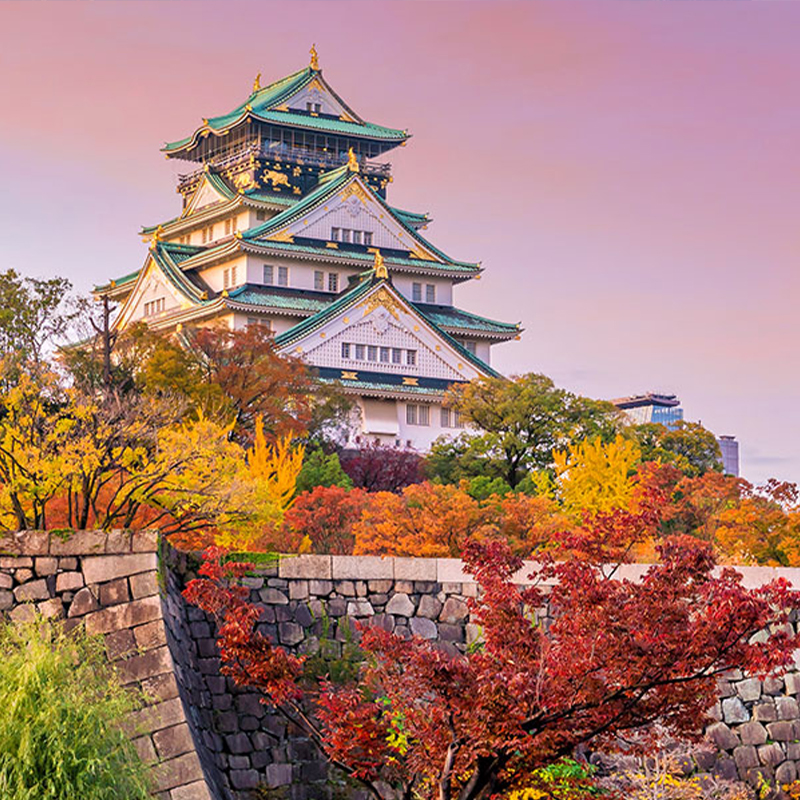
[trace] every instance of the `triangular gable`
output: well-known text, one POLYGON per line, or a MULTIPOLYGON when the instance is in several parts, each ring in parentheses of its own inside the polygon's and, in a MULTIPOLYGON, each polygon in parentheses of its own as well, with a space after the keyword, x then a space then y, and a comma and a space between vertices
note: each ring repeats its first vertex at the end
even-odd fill
POLYGON ((364 233, 371 234, 371 247, 378 249, 408 251, 412 258, 446 264, 450 260, 426 242, 415 230, 405 223, 377 195, 358 173, 344 171, 340 177, 315 190, 291 209, 276 216, 260 230, 254 231, 254 238, 266 241, 293 241, 296 236, 332 242, 337 238, 334 228, 339 231, 338 237, 353 236, 353 231, 358 231, 363 242, 364 233))
POLYGON ((220 185, 220 180, 213 181, 210 173, 206 173, 195 191, 186 205, 182 216, 186 217, 206 207, 216 203, 228 201, 232 195, 230 194, 225 194, 223 188, 224 184, 220 185))
POLYGON ((187 291, 186 279, 170 273, 168 266, 157 257, 157 251, 150 250, 133 288, 126 298, 114 323, 114 329, 122 330, 133 322, 144 318, 144 304, 164 298, 163 311, 185 310, 199 304, 195 296, 198 290, 187 291))
POLYGON ((345 121, 363 124, 363 120, 351 109, 344 102, 332 89, 318 72, 312 79, 293 94, 271 107, 275 110, 309 111, 325 115, 336 116, 345 121))
POLYGON ((315 366, 340 369, 344 372, 368 371, 399 375, 410 385, 420 376, 448 381, 463 381, 494 374, 490 367, 471 354, 416 311, 388 281, 373 280, 371 286, 362 286, 341 298, 329 308, 280 335, 275 341, 282 351, 300 356, 315 366), (369 360, 367 351, 363 359, 356 358, 356 345, 378 347, 376 360, 369 360), (349 345, 349 358, 343 358, 343 345, 349 345), (408 363, 408 351, 414 352, 413 364, 408 363), (400 352, 400 362, 396 362, 395 350, 400 352))

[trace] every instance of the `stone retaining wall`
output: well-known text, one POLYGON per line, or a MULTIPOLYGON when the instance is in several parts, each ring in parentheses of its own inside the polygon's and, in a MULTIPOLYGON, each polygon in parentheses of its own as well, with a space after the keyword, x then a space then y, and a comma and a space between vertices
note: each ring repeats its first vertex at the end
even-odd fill
MULTIPOLYGON (((213 620, 184 601, 180 593, 197 566, 190 558, 165 546, 159 574, 156 537, 152 533, 80 532, 65 540, 58 535, 32 532, 0 538, 0 610, 12 619, 29 619, 35 607, 44 615, 62 617, 69 626, 84 620, 88 631, 104 635, 108 652, 125 682, 150 692, 153 702, 132 721, 139 729, 136 745, 145 759, 154 761, 160 799, 171 800, 248 800, 269 795, 277 800, 329 799, 345 795, 356 798, 361 793, 328 771, 311 744, 260 703, 258 694, 237 688, 219 672, 213 620)), ((480 632, 468 619, 467 599, 477 594, 477 586, 458 560, 328 556, 294 556, 263 566, 246 579, 253 600, 265 608, 260 629, 290 650, 312 656, 323 670, 332 658, 348 660, 355 650, 356 622, 377 625, 406 637, 417 635, 436 641, 449 652, 463 652, 480 632)), ((759 681, 733 671, 723 682, 707 735, 717 751, 696 754, 698 771, 757 784, 759 775, 784 784, 800 776, 800 669, 794 668, 784 678, 759 681)), ((758 586, 782 574, 800 590, 800 570, 742 569, 745 585, 758 586)), ((621 572, 634 580, 646 567, 631 564, 621 572)))

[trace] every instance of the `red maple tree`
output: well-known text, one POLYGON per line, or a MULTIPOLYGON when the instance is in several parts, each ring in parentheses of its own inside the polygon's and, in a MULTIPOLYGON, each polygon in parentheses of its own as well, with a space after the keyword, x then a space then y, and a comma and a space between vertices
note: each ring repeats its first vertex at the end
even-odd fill
POLYGON ((264 703, 290 719, 315 742, 328 761, 365 786, 377 800, 418 797, 440 800, 480 800, 530 782, 532 773, 583 746, 612 749, 636 733, 643 742, 656 723, 664 732, 680 737, 697 736, 716 697, 717 676, 734 666, 760 676, 787 667, 800 638, 786 633, 789 613, 800 601, 781 579, 755 590, 743 587, 739 573, 727 568, 716 574, 710 545, 685 536, 667 538, 659 547, 660 560, 635 581, 620 578, 618 561, 647 524, 634 524, 628 513, 608 515, 595 527, 564 535, 558 546, 544 555, 527 585, 513 580, 524 564, 502 540, 471 542, 464 552, 465 565, 482 587, 478 598, 470 601, 471 619, 481 627, 482 642, 454 656, 422 638, 403 639, 378 627, 362 627, 360 645, 366 656, 356 682, 340 685, 303 679, 303 658, 285 651, 255 630, 261 611, 235 582, 246 566, 222 565, 220 550, 210 550, 200 578, 187 586, 186 598, 218 617, 222 669, 239 684, 261 690, 264 703), (750 641, 754 633, 767 629, 773 632, 766 642, 750 641))

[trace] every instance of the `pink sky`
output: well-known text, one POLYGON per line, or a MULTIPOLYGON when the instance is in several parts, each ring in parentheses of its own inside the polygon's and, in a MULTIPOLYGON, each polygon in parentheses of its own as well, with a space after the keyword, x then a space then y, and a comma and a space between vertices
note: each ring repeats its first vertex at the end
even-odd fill
POLYGON ((393 158, 392 203, 433 214, 430 240, 455 257, 484 262, 484 278, 457 290, 457 303, 479 313, 525 324, 523 340, 496 348, 495 365, 504 372, 542 371, 571 390, 602 398, 655 389, 677 392, 690 419, 699 419, 718 434, 736 434, 741 443, 743 475, 757 482, 772 475, 800 482, 800 385, 796 357, 800 333, 798 259, 800 252, 800 104, 800 4, 740 2, 559 2, 362 2, 7 2, 0 4, 0 164, 4 186, 0 201, 4 251, 0 266, 35 275, 66 274, 81 290, 139 267, 146 252, 136 230, 177 214, 173 166, 158 151, 163 142, 190 134, 202 117, 226 112, 248 95, 256 71, 273 80, 306 65, 310 43, 316 42, 325 76, 360 114, 375 122, 411 130, 415 138, 393 158))

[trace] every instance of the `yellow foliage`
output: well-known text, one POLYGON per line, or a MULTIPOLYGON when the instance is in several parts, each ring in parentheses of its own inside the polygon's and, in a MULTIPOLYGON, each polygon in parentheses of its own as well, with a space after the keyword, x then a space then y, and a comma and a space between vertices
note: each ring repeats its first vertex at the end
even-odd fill
POLYGON ((567 511, 576 514, 586 511, 592 514, 604 513, 627 506, 631 498, 634 486, 630 476, 633 469, 640 458, 640 451, 635 443, 617 436, 615 440, 607 444, 598 439, 570 445, 566 451, 553 452, 558 495, 567 511))

